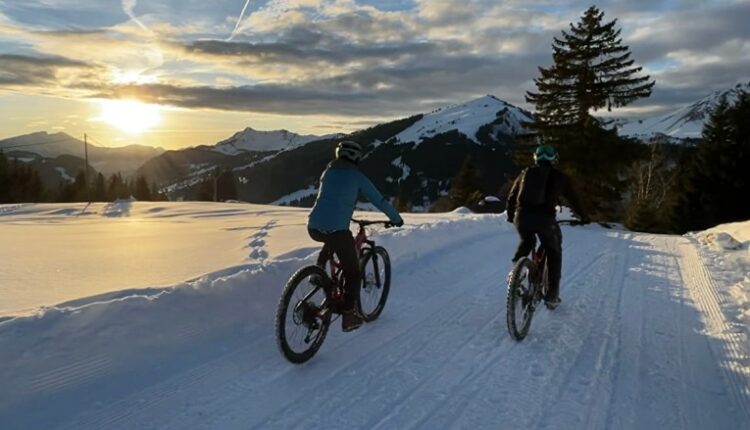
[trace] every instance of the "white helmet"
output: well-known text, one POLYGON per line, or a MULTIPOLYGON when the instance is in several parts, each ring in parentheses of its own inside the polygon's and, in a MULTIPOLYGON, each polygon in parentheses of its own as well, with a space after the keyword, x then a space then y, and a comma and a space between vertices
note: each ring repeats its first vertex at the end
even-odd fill
POLYGON ((338 144, 336 151, 336 159, 344 159, 349 161, 353 163, 358 163, 362 158, 362 149, 360 144, 356 142, 352 141, 343 141, 338 144))

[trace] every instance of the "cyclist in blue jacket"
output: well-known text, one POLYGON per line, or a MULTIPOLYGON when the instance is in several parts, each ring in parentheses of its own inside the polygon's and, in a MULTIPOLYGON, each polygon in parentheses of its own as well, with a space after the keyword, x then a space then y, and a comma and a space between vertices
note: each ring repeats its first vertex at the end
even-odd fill
POLYGON ((357 310, 361 278, 358 258, 352 233, 348 228, 360 193, 385 214, 393 225, 398 226, 404 225, 402 218, 392 205, 382 196, 371 182, 357 166, 362 157, 362 148, 358 143, 351 141, 342 141, 337 146, 336 157, 327 167, 321 177, 317 199, 309 215, 308 230, 310 237, 315 241, 325 243, 318 259, 318 264, 322 266, 326 260, 329 252, 333 252, 338 256, 343 272, 345 296, 342 317, 342 330, 346 332, 359 328, 364 321, 357 310))

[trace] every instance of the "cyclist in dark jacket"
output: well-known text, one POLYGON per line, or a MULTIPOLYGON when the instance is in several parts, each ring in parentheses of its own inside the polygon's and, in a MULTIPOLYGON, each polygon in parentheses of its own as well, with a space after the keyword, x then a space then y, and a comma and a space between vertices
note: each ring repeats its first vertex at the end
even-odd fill
POLYGON ((513 259, 513 263, 527 255, 534 249, 537 235, 546 251, 549 274, 549 287, 545 302, 548 308, 553 309, 560 305, 559 290, 562 261, 562 234, 556 219, 556 208, 563 197, 584 223, 588 222, 569 178, 563 173, 552 166, 558 161, 558 154, 554 147, 547 145, 537 147, 534 155, 535 165, 524 170, 514 182, 507 200, 507 220, 515 225, 521 239, 513 259))
POLYGON ((323 242, 324 246, 318 259, 318 265, 322 265, 327 261, 330 251, 336 254, 342 266, 345 292, 344 310, 342 314, 342 331, 353 331, 362 325, 363 320, 355 308, 359 299, 360 277, 359 263, 353 236, 349 228, 351 218, 359 195, 364 195, 370 202, 387 215, 391 223, 396 226, 403 226, 403 219, 388 201, 378 191, 368 178, 356 167, 362 156, 362 150, 358 143, 351 141, 342 141, 336 149, 336 159, 329 164, 321 177, 320 186, 316 201, 309 215, 308 230, 310 237, 317 242, 323 242))

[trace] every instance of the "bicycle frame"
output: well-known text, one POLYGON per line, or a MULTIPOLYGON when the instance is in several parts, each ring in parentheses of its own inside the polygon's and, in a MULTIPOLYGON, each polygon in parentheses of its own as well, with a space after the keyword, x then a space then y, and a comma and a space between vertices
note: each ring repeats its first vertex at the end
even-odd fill
MULTIPOLYGON (((355 238, 355 247, 358 257, 362 256, 362 251, 365 246, 373 247, 375 246, 375 242, 368 239, 366 230, 364 225, 360 225, 359 230, 355 238)), ((331 252, 327 263, 330 268, 330 273, 331 279, 334 285, 340 285, 341 278, 343 269, 338 259, 334 258, 334 253, 331 252)))

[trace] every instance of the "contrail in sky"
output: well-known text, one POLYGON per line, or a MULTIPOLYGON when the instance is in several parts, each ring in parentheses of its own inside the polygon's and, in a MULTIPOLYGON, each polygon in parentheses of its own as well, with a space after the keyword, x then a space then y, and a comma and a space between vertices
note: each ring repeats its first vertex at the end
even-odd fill
POLYGON ((242 20, 251 1, 252 0, 246 0, 245 4, 238 18, 236 25, 231 34, 226 40, 226 41, 230 41, 233 39, 237 32, 240 26, 242 20))
POLYGON ((138 25, 144 30, 148 31, 148 28, 136 17, 134 13, 134 9, 137 3, 137 0, 122 0, 122 7, 124 12, 138 25))

